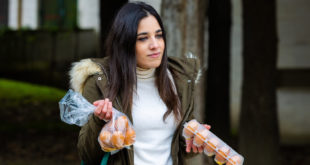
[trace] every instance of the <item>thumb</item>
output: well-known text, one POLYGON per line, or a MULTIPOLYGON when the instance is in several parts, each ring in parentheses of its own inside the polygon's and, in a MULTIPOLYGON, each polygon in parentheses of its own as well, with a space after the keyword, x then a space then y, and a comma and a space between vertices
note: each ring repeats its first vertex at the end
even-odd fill
POLYGON ((94 106, 98 106, 100 102, 104 101, 102 100, 98 100, 94 102, 93 103, 94 106))
POLYGON ((209 130, 211 129, 211 126, 206 124, 203 124, 204 127, 209 130))

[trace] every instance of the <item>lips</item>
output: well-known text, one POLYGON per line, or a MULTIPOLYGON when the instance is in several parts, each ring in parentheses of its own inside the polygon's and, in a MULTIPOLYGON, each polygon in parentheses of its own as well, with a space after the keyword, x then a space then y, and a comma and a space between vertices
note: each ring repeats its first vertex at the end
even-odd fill
POLYGON ((154 58, 156 58, 160 56, 160 52, 156 52, 158 53, 149 54, 148 56, 154 58))

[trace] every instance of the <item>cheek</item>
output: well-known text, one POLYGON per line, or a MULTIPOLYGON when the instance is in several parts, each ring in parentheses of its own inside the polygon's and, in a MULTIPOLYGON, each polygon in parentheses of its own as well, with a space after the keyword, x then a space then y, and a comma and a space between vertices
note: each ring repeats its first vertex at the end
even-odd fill
POLYGON ((143 45, 141 44, 136 44, 136 51, 135 49, 136 53, 135 51, 136 55, 136 60, 138 65, 142 65, 140 64, 143 63, 144 59, 144 55, 143 57, 144 52, 143 45))
POLYGON ((139 55, 143 56, 142 55, 146 53, 147 50, 145 49, 147 49, 146 44, 138 43, 136 45, 136 53, 137 57, 139 55))
POLYGON ((165 43, 163 39, 161 43, 160 41, 160 46, 163 51, 165 48, 165 43))
POLYGON ((143 64, 144 59, 142 58, 144 57, 138 54, 136 54, 136 61, 139 66, 142 62, 143 64))

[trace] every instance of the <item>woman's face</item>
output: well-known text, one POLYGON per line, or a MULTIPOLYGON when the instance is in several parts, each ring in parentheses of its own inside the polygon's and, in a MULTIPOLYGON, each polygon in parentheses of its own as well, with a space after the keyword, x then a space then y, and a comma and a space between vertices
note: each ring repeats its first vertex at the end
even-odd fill
POLYGON ((146 69, 153 68, 158 68, 161 63, 165 47, 162 30, 158 22, 154 16, 150 15, 140 20, 140 22, 138 26, 137 34, 136 47, 135 49, 136 53, 136 58, 138 67, 146 69))

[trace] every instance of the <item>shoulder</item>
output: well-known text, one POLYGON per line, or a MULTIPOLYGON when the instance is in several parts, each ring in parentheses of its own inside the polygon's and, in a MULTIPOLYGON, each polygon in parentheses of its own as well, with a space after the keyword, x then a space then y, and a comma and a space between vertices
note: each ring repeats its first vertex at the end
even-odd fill
POLYGON ((196 84, 198 82, 200 78, 202 73, 202 69, 200 65, 200 61, 199 58, 191 54, 186 57, 168 57, 168 65, 170 70, 175 74, 186 76, 187 80, 188 79, 194 80, 196 84))
POLYGON ((82 93, 86 82, 88 80, 90 80, 96 77, 96 75, 104 74, 103 73, 101 65, 100 67, 100 62, 102 61, 95 59, 84 59, 73 63, 71 68, 69 72, 70 82, 70 87, 75 91, 82 93))

